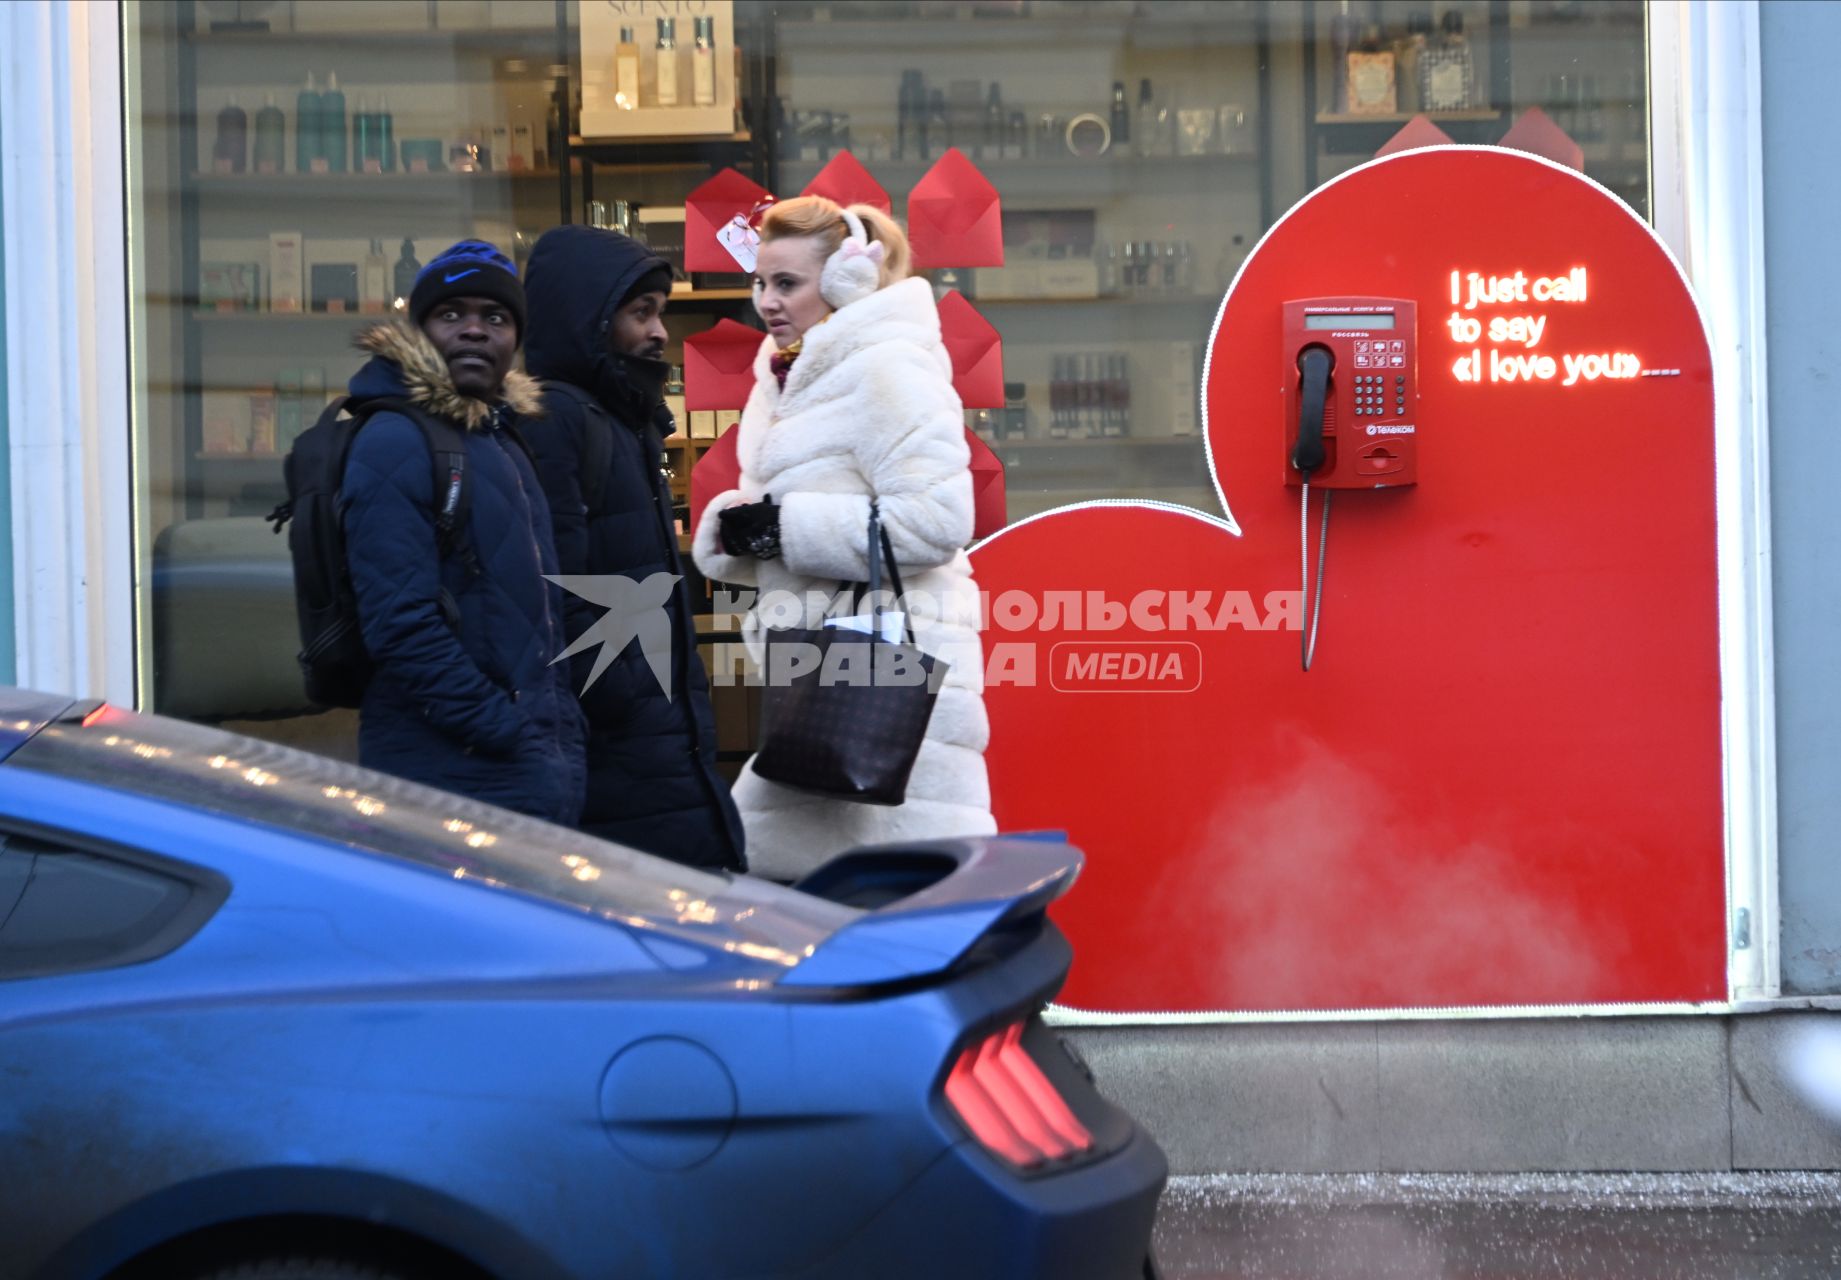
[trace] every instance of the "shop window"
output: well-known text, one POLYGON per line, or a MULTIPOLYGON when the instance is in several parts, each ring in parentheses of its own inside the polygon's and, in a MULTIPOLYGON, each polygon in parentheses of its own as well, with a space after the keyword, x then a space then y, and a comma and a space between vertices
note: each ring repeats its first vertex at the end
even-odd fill
MULTIPOLYGON (((1006 467, 1009 519, 1095 498, 1157 499, 1218 513, 1196 409, 1203 349, 1225 290, 1265 230, 1305 192, 1371 157, 1417 114, 1458 143, 1497 144, 1536 107, 1591 176, 1649 215, 1645 11, 1641 0, 869 0, 680 0, 633 6, 631 44, 582 64, 580 4, 544 0, 187 0, 127 8, 140 580, 139 638, 143 699, 150 708, 352 755, 352 715, 310 713, 301 695, 286 545, 262 519, 282 496, 281 456, 359 366, 352 333, 389 310, 420 262, 463 235, 491 240, 521 263, 538 234, 561 221, 600 222, 638 233, 681 265, 684 195, 721 168, 732 166, 782 196, 797 194, 835 153, 849 149, 904 211, 908 194, 949 145, 969 156, 1001 194, 1004 265, 934 270, 935 291, 959 290, 1003 337, 1003 402, 967 411, 1006 467), (677 12, 670 55, 685 106, 711 73, 727 88, 720 127, 677 133, 661 114, 659 19, 677 12), (581 136, 586 94, 634 96, 633 126, 617 138, 581 136), (703 51, 696 19, 720 12, 720 39, 703 51)), ((744 278, 683 274, 669 312, 674 345, 722 317, 754 324, 744 278)), ((726 422, 683 413, 663 460, 683 505, 691 468, 726 422)), ((725 716, 724 741, 739 755, 752 735, 742 711, 725 716)))

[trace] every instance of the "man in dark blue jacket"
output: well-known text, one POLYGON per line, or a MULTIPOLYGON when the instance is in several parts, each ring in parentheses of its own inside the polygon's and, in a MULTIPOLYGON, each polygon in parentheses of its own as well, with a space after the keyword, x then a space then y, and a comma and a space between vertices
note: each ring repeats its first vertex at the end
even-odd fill
MULTIPOLYGON (((662 395, 667 376, 663 314, 672 278, 668 265, 629 237, 610 231, 567 225, 547 232, 537 241, 525 272, 531 322, 525 340, 526 366, 543 384, 544 416, 524 425, 551 508, 563 574, 623 578, 640 585, 656 575, 678 575, 660 595, 669 624, 669 655, 648 652, 647 635, 664 636, 662 627, 634 635, 597 675, 600 645, 591 643, 575 656, 574 682, 588 717, 588 785, 582 829, 608 839, 698 867, 740 869, 744 866, 742 828, 724 781, 716 771, 714 721, 682 572, 668 486, 662 471, 663 437, 674 429, 662 395)), ((573 641, 603 619, 606 609, 574 594, 568 599, 567 632, 573 641)))
POLYGON ((339 508, 363 638, 374 667, 360 710, 359 760, 369 767, 564 824, 577 822, 583 797, 583 723, 563 664, 551 665, 565 644, 560 590, 544 578, 557 570, 547 505, 525 450, 509 429, 513 416, 540 408, 536 384, 511 368, 526 312, 514 265, 489 244, 465 240, 431 261, 418 277, 408 307, 413 325, 396 320, 372 327, 357 342, 373 356, 349 382, 350 408, 379 399, 398 403, 373 412, 350 445, 339 508), (464 510, 451 536, 443 538, 431 445, 415 415, 445 420, 463 431, 464 510))

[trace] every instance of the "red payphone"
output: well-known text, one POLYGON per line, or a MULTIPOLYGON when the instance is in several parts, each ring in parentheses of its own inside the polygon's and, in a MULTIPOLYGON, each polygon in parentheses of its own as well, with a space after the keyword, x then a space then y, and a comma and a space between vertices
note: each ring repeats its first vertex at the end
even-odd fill
POLYGON ((1324 489, 1363 489, 1414 485, 1417 480, 1416 426, 1417 380, 1416 304, 1411 300, 1367 297, 1331 297, 1288 301, 1284 305, 1284 351, 1287 357, 1285 431, 1286 484, 1296 486, 1305 483, 1324 489))

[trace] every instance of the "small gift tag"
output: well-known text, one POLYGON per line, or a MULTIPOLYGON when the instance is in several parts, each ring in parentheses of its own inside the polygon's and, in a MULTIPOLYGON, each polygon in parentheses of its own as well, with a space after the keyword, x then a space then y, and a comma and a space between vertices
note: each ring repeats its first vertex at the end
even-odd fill
POLYGON ((760 238, 758 232, 748 225, 745 215, 737 214, 717 231, 716 238, 743 271, 751 273, 755 269, 760 238))

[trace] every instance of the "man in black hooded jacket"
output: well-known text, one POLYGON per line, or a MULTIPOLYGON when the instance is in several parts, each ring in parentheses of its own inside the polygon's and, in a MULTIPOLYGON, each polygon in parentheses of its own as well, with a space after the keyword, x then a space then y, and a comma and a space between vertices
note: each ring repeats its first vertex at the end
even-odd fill
MULTIPOLYGON (((661 360, 667 339, 661 316, 670 290, 670 267, 638 242, 615 231, 565 225, 542 235, 526 267, 526 370, 543 381, 544 416, 521 423, 550 506, 562 574, 629 580, 599 592, 603 599, 661 601, 670 625, 668 664, 657 618, 602 629, 616 643, 632 637, 597 675, 601 644, 591 642, 574 656, 573 680, 588 720, 586 803, 581 828, 601 837, 703 869, 744 868, 742 825, 715 763, 714 721, 681 566, 669 490, 662 472, 663 438, 674 429, 662 395, 670 368, 661 360), (668 585, 655 574, 681 575, 668 585)), ((610 609, 570 593, 564 620, 571 643, 602 621, 610 609)))

